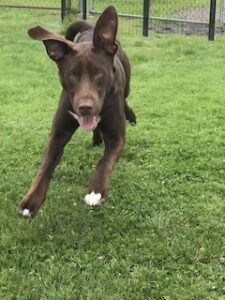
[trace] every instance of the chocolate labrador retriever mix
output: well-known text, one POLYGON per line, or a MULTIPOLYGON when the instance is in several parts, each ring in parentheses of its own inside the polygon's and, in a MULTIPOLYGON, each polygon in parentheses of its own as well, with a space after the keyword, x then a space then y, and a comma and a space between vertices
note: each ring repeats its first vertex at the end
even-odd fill
POLYGON ((93 144, 97 145, 104 141, 105 148, 103 157, 99 160, 93 177, 89 185, 88 192, 84 198, 87 205, 94 206, 101 204, 107 196, 111 172, 123 148, 125 136, 125 125, 126 119, 131 123, 136 123, 136 117, 125 100, 129 93, 130 67, 127 57, 116 40, 117 26, 117 14, 114 6, 108 6, 100 16, 94 28, 89 24, 83 21, 79 21, 71 25, 66 32, 66 38, 52 33, 39 26, 30 29, 28 33, 30 37, 43 42, 46 48, 48 56, 55 62, 58 68, 60 81, 63 88, 58 108, 54 117, 52 128, 49 139, 40 168, 29 190, 18 207, 18 213, 24 217, 34 217, 44 202, 47 190, 54 170, 62 156, 64 147, 79 126, 86 131, 94 131, 93 144), (72 42, 78 33, 80 34, 76 42, 72 42))

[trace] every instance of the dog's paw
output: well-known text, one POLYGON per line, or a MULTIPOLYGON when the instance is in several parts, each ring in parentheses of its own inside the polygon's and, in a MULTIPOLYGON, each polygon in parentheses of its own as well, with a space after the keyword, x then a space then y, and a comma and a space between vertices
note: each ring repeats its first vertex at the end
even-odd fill
POLYGON ((29 209, 25 208, 26 209, 22 209, 18 208, 17 211, 18 215, 25 218, 31 218, 32 215, 29 209))
POLYGON ((85 198, 84 199, 86 204, 93 207, 94 206, 100 205, 103 202, 101 201, 105 201, 102 198, 100 193, 97 193, 97 194, 93 191, 89 194, 85 195, 85 198))

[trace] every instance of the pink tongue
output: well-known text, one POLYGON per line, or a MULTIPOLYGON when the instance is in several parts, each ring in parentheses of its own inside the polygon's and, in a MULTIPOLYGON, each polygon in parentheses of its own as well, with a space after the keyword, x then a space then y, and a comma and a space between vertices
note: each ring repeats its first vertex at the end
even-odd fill
POLYGON ((91 131, 95 128, 96 124, 96 121, 94 116, 81 116, 79 119, 80 127, 87 131, 91 131))

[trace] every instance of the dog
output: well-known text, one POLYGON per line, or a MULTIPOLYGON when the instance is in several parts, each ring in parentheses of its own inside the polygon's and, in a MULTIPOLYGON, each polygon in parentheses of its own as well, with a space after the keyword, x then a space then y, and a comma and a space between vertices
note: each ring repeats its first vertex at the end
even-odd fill
POLYGON ((110 176, 113 168, 121 153, 124 146, 126 119, 132 124, 136 124, 136 117, 133 111, 128 105, 126 99, 129 93, 130 77, 130 65, 127 57, 116 38, 118 22, 117 10, 112 6, 108 6, 103 12, 98 19, 95 27, 84 21, 78 21, 69 26, 64 37, 48 31, 40 26, 34 27, 28 30, 28 36, 44 43, 48 56, 55 62, 58 68, 60 82, 62 86, 62 91, 58 107, 54 117, 51 131, 42 162, 29 190, 20 203, 17 210, 19 215, 23 217, 34 217, 44 202, 49 184, 53 173, 62 156, 64 147, 69 141, 75 131, 80 127, 87 131, 93 131, 93 145, 100 145, 104 140, 104 154, 97 164, 93 177, 90 182, 87 193, 84 198, 85 203, 91 207, 101 204, 106 198, 108 193, 110 176))

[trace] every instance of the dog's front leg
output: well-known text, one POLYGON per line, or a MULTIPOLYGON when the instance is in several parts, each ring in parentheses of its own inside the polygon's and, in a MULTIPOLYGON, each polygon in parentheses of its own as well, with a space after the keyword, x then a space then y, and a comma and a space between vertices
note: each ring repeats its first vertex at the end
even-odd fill
POLYGON ((21 202, 18 207, 18 212, 21 216, 26 217, 34 217, 40 208, 45 199, 46 194, 52 174, 60 159, 62 155, 64 147, 69 140, 73 132, 69 132, 65 133, 51 133, 44 155, 43 160, 36 176, 33 181, 29 190, 21 202))
POLYGON ((59 162, 62 155, 64 147, 68 142, 75 131, 78 127, 78 123, 74 120, 68 112, 71 108, 64 94, 62 94, 61 100, 53 121, 52 129, 47 146, 46 147, 41 165, 36 176, 33 181, 29 190, 26 194, 23 199, 20 203, 18 207, 18 214, 24 217, 34 217, 37 213, 44 201, 47 190, 54 170, 59 162))
POLYGON ((123 134, 117 137, 113 136, 108 136, 103 133, 103 137, 105 145, 105 149, 103 157, 99 161, 96 168, 94 176, 90 184, 89 189, 89 193, 85 197, 85 203, 91 206, 95 206, 100 204, 104 201, 107 196, 109 185, 110 176, 112 172, 113 168, 119 157, 122 151, 124 144, 124 131, 123 134))

